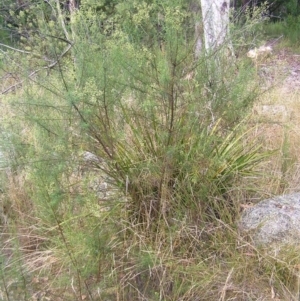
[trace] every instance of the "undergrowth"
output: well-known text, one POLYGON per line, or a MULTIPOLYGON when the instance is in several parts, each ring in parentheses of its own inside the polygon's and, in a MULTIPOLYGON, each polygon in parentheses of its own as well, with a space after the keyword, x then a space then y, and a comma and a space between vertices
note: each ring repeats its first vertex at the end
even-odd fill
MULTIPOLYGON (((32 70, 38 56, 33 55, 24 61, 20 54, 8 53, 3 57, 7 64, 17 61, 23 64, 12 64, 13 71, 23 75, 29 75, 30 80, 22 82, 22 89, 5 97, 2 106, 7 112, 2 121, 3 143, 2 150, 7 166, 3 166, 2 219, 2 296, 3 300, 42 298, 46 300, 256 300, 277 291, 290 297, 298 276, 293 272, 298 263, 297 250, 293 250, 282 259, 258 249, 238 233, 237 222, 242 207, 257 196, 257 183, 265 176, 261 166, 270 156, 271 152, 263 150, 263 145, 253 134, 253 129, 249 125, 249 110, 259 93, 254 67, 244 59, 236 59, 220 49, 209 57, 204 54, 195 61, 193 41, 190 37, 189 18, 181 1, 167 1, 168 5, 139 3, 118 5, 115 19, 106 19, 106 23, 99 28, 100 20, 89 5, 83 5, 72 21, 72 26, 66 26, 60 33, 66 41, 71 35, 74 39, 70 53, 61 55, 62 45, 51 44, 51 56, 57 54, 57 64, 32 70), (156 23, 158 12, 160 17, 158 27, 156 23)), ((243 39, 240 54, 247 45, 243 39)), ((39 51, 39 44, 35 43, 35 51, 39 51)))
POLYGON ((282 37, 281 41, 282 47, 286 47, 293 48, 293 51, 299 52, 299 45, 300 47, 299 40, 300 36, 299 31, 300 33, 299 22, 299 16, 288 15, 290 16, 286 17, 283 21, 280 21, 265 23, 263 27, 265 34, 268 38, 275 38, 282 37))

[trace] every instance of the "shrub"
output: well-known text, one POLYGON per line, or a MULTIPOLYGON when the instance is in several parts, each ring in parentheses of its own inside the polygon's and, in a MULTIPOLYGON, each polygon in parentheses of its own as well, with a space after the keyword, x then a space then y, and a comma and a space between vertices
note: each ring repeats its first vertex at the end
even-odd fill
MULTIPOLYGON (((17 173, 25 173, 23 186, 28 211, 23 210, 24 224, 15 223, 18 231, 29 222, 24 216, 34 217, 36 228, 26 233, 29 238, 38 233, 43 243, 38 246, 40 252, 21 253, 20 257, 27 265, 26 275, 31 275, 35 270, 59 276, 54 284, 59 291, 67 286, 77 300, 82 300, 87 294, 92 301, 95 290, 92 285, 100 284, 102 297, 114 298, 121 293, 120 300, 135 300, 144 295, 161 300, 163 295, 190 300, 199 290, 190 291, 188 287, 191 278, 180 280, 182 275, 192 272, 194 262, 203 260, 210 253, 225 254, 216 241, 223 235, 218 230, 221 224, 232 223, 239 211, 240 180, 255 174, 256 167, 267 155, 260 152, 260 145, 249 139, 246 122, 247 112, 258 92, 253 76, 253 70, 243 63, 225 55, 222 48, 210 57, 203 55, 195 61, 193 40, 190 35, 191 28, 185 28, 189 14, 183 10, 181 1, 149 4, 145 2, 133 1, 117 5, 115 17, 105 19, 105 24, 101 23, 101 16, 92 13, 87 3, 72 17, 70 29, 75 43, 70 54, 59 58, 55 67, 31 77, 32 81, 23 86, 23 92, 11 102, 20 122, 26 130, 24 135, 15 135, 15 141, 26 144, 26 149, 21 149, 23 169, 17 173), (100 180, 108 186, 107 196, 91 189, 94 180, 100 180), (173 256, 185 256, 193 260, 185 266, 173 267, 173 256), (83 153, 91 153, 94 160, 87 162, 79 156, 83 153), (205 244, 206 251, 201 253, 199 248, 205 244), (170 276, 174 273, 174 290, 170 276), (181 240, 190 245, 182 246, 181 240), (159 13, 159 24, 155 23, 159 13), (91 279, 91 286, 86 279, 91 279)), ((208 265, 204 263, 200 265, 204 275, 214 276, 205 270, 208 265)), ((202 279, 200 283, 209 288, 212 282, 202 279)), ((9 186, 6 193, 9 198, 12 190, 9 186)), ((16 152, 11 161, 19 159, 16 152)))

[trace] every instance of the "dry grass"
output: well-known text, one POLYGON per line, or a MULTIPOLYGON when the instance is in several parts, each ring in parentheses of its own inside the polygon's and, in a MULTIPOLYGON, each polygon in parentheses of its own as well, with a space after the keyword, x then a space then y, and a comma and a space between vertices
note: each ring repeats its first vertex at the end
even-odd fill
MULTIPOLYGON (((270 187, 266 187, 266 191, 268 191, 272 194, 286 193, 299 191, 299 180, 297 176, 299 168, 300 158, 298 147, 300 140, 300 112, 299 108, 300 98, 300 90, 293 83, 300 79, 300 74, 289 73, 283 78, 281 73, 277 79, 273 79, 275 86, 263 94, 257 101, 254 107, 251 119, 255 124, 257 129, 255 135, 259 137, 263 142, 266 149, 274 150, 278 150, 278 154, 273 159, 266 167, 266 172, 272 178, 277 179, 274 190, 274 185, 270 185, 270 187)), ((280 68, 287 69, 286 65, 280 68)))

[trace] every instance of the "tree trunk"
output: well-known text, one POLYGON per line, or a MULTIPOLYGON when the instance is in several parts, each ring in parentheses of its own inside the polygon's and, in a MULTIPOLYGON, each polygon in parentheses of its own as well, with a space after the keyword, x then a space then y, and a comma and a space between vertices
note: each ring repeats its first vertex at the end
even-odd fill
POLYGON ((208 53, 218 48, 225 43, 228 37, 229 15, 229 0, 200 0, 202 11, 202 13, 204 32, 205 48, 208 53))

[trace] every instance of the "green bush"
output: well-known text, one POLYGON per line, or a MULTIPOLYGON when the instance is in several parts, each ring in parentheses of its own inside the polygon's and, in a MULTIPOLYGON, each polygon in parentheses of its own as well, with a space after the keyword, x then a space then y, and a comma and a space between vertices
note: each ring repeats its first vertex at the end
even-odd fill
POLYGON ((283 35, 284 39, 287 40, 290 45, 295 47, 299 46, 300 32, 300 16, 298 16, 288 15, 283 21, 277 22, 270 22, 265 25, 264 28, 266 35, 267 35, 273 38, 276 37, 283 35))
MULTIPOLYGON (((17 232, 28 228, 34 220, 34 229, 25 233, 30 238, 38 236, 41 241, 36 252, 20 254, 21 260, 27 264, 26 275, 33 275, 37 269, 41 275, 53 275, 53 286, 59 291, 66 287, 74 294, 65 298, 82 300, 88 295, 91 301, 97 285, 101 299, 139 300, 143 294, 154 300, 192 300, 202 287, 206 287, 208 292, 213 275, 204 259, 209 253, 225 255, 217 241, 222 236, 232 244, 228 228, 225 235, 218 231, 221 223, 232 223, 238 215, 241 190, 247 187, 238 185, 244 177, 254 177, 258 165, 265 157, 256 141, 251 140, 245 120, 252 103, 258 94, 253 68, 227 54, 227 45, 209 57, 203 55, 196 61, 194 57, 194 43, 188 23, 189 13, 185 11, 183 1, 171 1, 154 3, 134 1, 117 5, 115 15, 103 21, 102 16, 94 13, 86 2, 72 18, 68 31, 74 42, 71 52, 61 57, 54 67, 31 76, 32 81, 25 83, 21 93, 9 99, 15 116, 16 127, 13 144, 26 145, 12 156, 11 162, 22 162, 23 169, 17 171, 16 178, 22 176, 22 205, 17 200, 14 185, 8 185, 5 192, 18 218, 14 224, 17 232), (99 196, 91 187, 95 180, 107 181, 108 197, 99 196), (201 262, 198 267, 204 275, 196 289, 191 291, 189 287, 196 272, 193 266, 196 261, 201 262), (185 266, 177 266, 172 261, 177 255, 193 259, 185 266), (93 162, 86 162, 81 155, 89 152, 95 156, 93 162), (197 228, 206 229, 203 235, 194 233, 197 228)), ((22 70, 31 74, 40 55, 22 64, 22 70)), ((52 45, 53 53, 60 50, 60 45, 52 45)))

